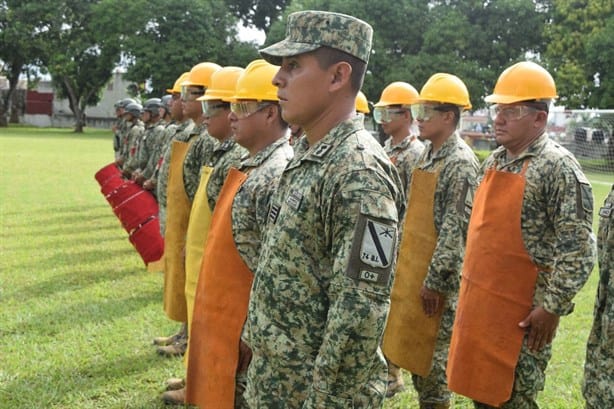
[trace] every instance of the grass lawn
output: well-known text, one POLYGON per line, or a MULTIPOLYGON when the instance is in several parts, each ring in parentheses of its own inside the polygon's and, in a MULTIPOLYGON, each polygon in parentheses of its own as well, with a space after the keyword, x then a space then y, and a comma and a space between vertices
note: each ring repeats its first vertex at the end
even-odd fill
MULTIPOLYGON (((110 131, 88 130, 80 136, 67 129, 43 129, 13 127, 0 130, 0 408, 15 409, 162 408, 159 398, 166 378, 183 374, 182 360, 159 358, 150 342, 153 336, 172 334, 179 326, 165 318, 161 303, 162 275, 147 272, 99 190, 93 176, 98 169, 112 160, 112 145, 110 131)), ((575 314, 563 319, 555 345, 545 390, 540 399, 543 408, 580 408, 582 404, 580 389, 585 343, 590 326, 597 276, 593 274, 589 283, 578 296, 575 314)), ((596 207, 600 207, 614 176, 589 175, 594 184, 596 207)), ((414 392, 408 391, 387 402, 385 408, 417 408, 414 392)), ((456 408, 472 407, 465 399, 456 398, 456 408)))

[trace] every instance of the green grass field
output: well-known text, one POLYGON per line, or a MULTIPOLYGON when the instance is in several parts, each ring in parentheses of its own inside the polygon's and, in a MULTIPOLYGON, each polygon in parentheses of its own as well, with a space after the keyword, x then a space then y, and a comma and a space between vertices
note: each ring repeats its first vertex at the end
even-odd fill
MULTIPOLYGON (((111 134, 107 131, 90 130, 79 136, 66 129, 0 128, 0 408, 39 409, 163 408, 159 398, 166 378, 183 374, 183 367, 180 359, 167 359, 157 356, 150 340, 155 336, 171 334, 178 326, 166 319, 161 306, 162 275, 148 273, 103 197, 93 176, 98 169, 112 160, 111 134)), ((576 299, 576 312, 562 320, 548 374, 546 389, 539 399, 543 408, 582 408, 580 388, 586 338, 591 324, 592 308, 597 277, 593 274, 589 282, 576 299)), ((596 208, 601 205, 614 175, 590 174, 594 189, 596 208)), ((387 402, 385 408, 418 408, 413 392, 408 391, 387 402)), ((465 399, 456 398, 456 408, 472 407, 465 399)))

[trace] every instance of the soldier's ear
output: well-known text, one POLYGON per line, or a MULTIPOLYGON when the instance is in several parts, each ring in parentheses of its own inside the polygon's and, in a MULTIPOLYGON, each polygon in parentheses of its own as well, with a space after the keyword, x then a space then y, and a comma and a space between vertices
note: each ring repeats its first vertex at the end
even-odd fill
POLYGON ((331 76, 329 89, 332 91, 336 91, 342 88, 350 82, 350 78, 352 73, 352 68, 350 64, 344 61, 332 64, 329 70, 331 76))

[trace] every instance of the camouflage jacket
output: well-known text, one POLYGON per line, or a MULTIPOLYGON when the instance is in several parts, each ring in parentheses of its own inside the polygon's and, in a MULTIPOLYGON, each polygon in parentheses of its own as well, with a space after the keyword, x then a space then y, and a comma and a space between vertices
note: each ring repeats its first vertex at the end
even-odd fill
POLYGON ((209 166, 213 168, 210 178, 207 185, 207 198, 211 211, 213 212, 222 187, 228 172, 231 167, 238 167, 241 162, 241 158, 247 154, 247 151, 239 145, 231 138, 222 142, 215 140, 215 144, 213 147, 213 152, 203 165, 209 166))
POLYGON ((123 161, 122 169, 126 169, 127 164, 136 153, 136 144, 138 140, 144 131, 144 123, 140 120, 133 122, 126 122, 126 129, 123 135, 120 150, 120 157, 123 161))
POLYGON ((392 138, 387 139, 384 145, 384 149, 392 162, 397 167, 403 186, 405 194, 407 194, 409 186, 410 175, 424 149, 424 144, 416 136, 410 135, 404 139, 398 144, 392 146, 392 138))
POLYGON ((519 174, 525 161, 529 161, 525 176, 526 182, 521 213, 521 228, 524 245, 533 262, 540 267, 533 304, 543 306, 547 311, 561 315, 569 314, 573 309, 572 299, 585 283, 593 267, 596 249, 594 236, 592 232, 593 199, 591 185, 583 173, 579 164, 570 152, 543 134, 522 153, 516 157, 508 159, 504 147, 497 148, 485 161, 482 167, 483 171, 490 168, 519 174))
POLYGON ((150 126, 143 139, 143 145, 139 152, 139 169, 145 178, 148 179, 152 176, 155 170, 155 167, 159 159, 161 148, 165 141, 165 132, 166 128, 164 123, 158 120, 158 122, 150 126))
POLYGON ((192 131, 192 137, 196 138, 190 147, 186 155, 183 165, 183 178, 185 191, 190 201, 192 202, 200 181, 201 169, 212 155, 215 144, 215 140, 207 133, 206 128, 204 124, 199 124, 192 131))
POLYGON ((156 185, 158 180, 159 172, 163 162, 166 151, 170 146, 180 124, 173 121, 165 124, 160 143, 157 146, 154 156, 155 160, 149 162, 144 173, 150 175, 148 178, 156 185))
POLYGON ((265 225, 270 203, 270 198, 277 186, 277 182, 288 162, 293 156, 293 150, 289 143, 289 137, 285 136, 272 143, 252 157, 243 158, 238 168, 249 176, 239 189, 233 201, 232 210, 232 221, 233 237, 238 251, 244 261, 251 271, 256 271, 262 239, 262 233, 265 225))
POLYGON ((320 408, 356 408, 381 407, 386 389, 387 365, 379 347, 389 308, 391 287, 398 243, 399 214, 403 212, 403 195, 398 172, 379 144, 364 128, 359 117, 338 124, 314 146, 308 146, 304 137, 296 143, 295 155, 286 168, 272 197, 262 249, 251 293, 244 338, 253 351, 245 397, 251 407, 320 408))
POLYGON ((166 207, 167 199, 168 176, 170 164, 170 160, 172 141, 177 140, 185 142, 189 140, 189 137, 195 125, 193 121, 189 120, 181 123, 175 129, 175 133, 171 136, 169 135, 168 143, 164 149, 163 158, 161 162, 158 166, 156 191, 156 195, 160 207, 166 207))
MULTIPOLYGON (((460 278, 464 256, 466 236, 479 167, 477 158, 469 146, 462 140, 458 134, 454 133, 443 144, 438 151, 433 152, 432 144, 428 143, 416 166, 417 169, 434 172, 438 170, 439 174, 435 191, 433 213, 435 228, 438 236, 435 248, 424 284, 427 288, 446 294, 456 294, 459 288, 460 278)), ((408 200, 415 200, 409 196, 408 200)))

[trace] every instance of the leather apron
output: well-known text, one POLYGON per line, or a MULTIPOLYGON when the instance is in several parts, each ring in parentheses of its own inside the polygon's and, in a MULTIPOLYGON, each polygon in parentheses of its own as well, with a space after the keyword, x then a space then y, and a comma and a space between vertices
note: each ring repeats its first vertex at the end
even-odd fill
POLYGON ((234 409, 236 371, 238 366, 240 335, 246 318, 253 274, 243 260, 235 246, 232 229, 232 203, 238 190, 248 175, 231 167, 220 193, 214 212, 205 248, 202 266, 197 286, 192 327, 192 332, 189 337, 190 350, 186 383, 186 402, 197 405, 201 408, 234 409))
POLYGON ((167 190, 167 218, 166 222, 164 259, 165 263, 164 276, 164 292, 163 296, 165 312, 170 319, 181 322, 187 322, 187 313, 185 293, 185 263, 184 254, 186 233, 191 205, 190 201, 185 191, 183 176, 183 163, 191 142, 172 141, 167 190))
MULTIPOLYGON (((187 322, 188 334, 190 333, 196 288, 201 267, 203 254, 206 241, 207 235, 211 221, 211 211, 208 202, 207 189, 207 185, 212 172, 214 168, 207 166, 203 166, 201 170, 201 175, 198 188, 195 194, 187 230, 186 239, 185 262, 186 279, 185 284, 185 294, 187 309, 187 322)), ((184 356, 184 360, 187 365, 189 353, 189 349, 184 356)))
POLYGON ((513 387, 515 370, 526 330, 517 325, 531 312, 538 267, 532 261, 524 246, 521 228, 521 215, 525 184, 526 161, 521 172, 517 174, 488 169, 482 182, 476 192, 468 232, 467 244, 457 310, 451 341, 447 366, 448 386, 453 391, 477 401, 497 407, 510 399, 513 387))
POLYGON ((386 357, 396 365, 424 377, 429 375, 443 309, 443 305, 434 316, 428 317, 424 312, 420 294, 438 239, 434 221, 434 199, 439 171, 431 172, 415 169, 412 174, 410 187, 408 208, 406 214, 394 281, 391 296, 391 306, 383 341, 383 350, 386 357))

